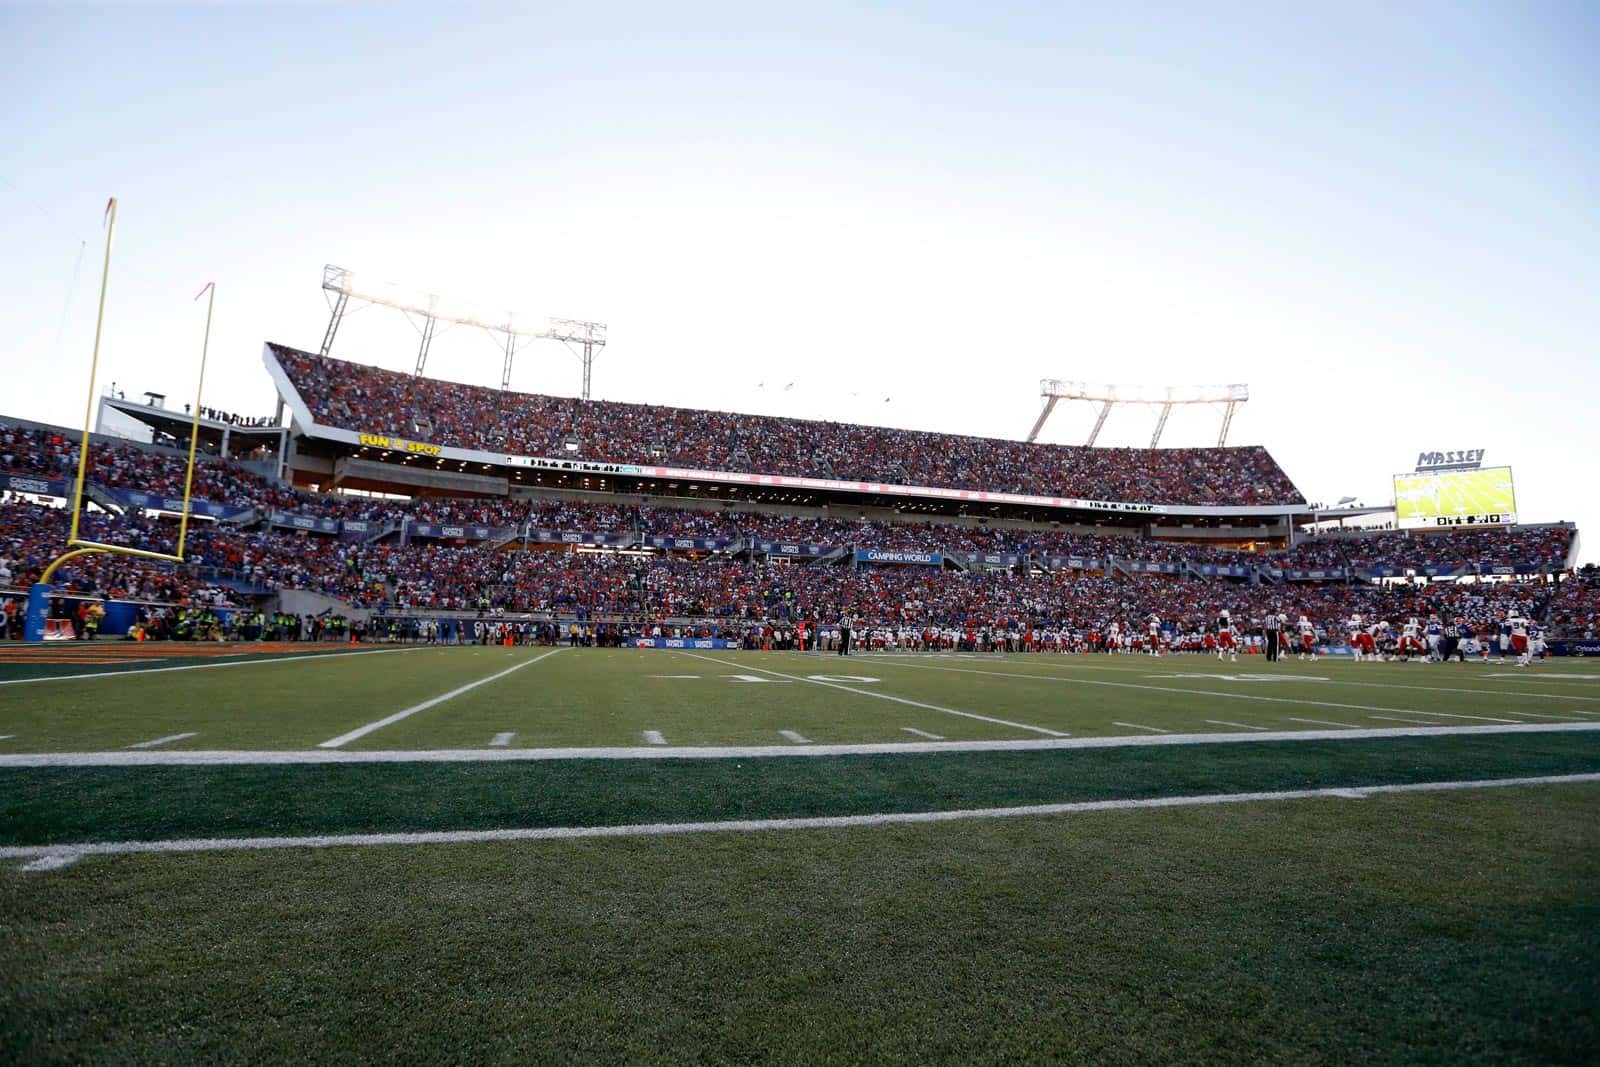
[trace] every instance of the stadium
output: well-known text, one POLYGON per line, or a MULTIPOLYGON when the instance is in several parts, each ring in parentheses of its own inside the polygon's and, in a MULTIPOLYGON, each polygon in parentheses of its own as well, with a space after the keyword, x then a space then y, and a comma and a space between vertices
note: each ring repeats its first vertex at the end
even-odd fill
POLYGON ((297 310, 243 347, 212 340, 219 282, 200 291, 206 326, 197 364, 165 337, 112 385, 102 370, 102 328, 117 336, 116 199, 107 208, 92 355, 50 374, 51 409, 0 400, 0 1060, 528 1062, 1585 1062, 1600 1045, 1600 821, 1600 578, 1568 505, 1513 479, 1537 454, 1432 449, 1431 423, 1397 436, 1387 500, 1317 503, 1297 479, 1293 434, 1233 443, 1243 405, 1319 409, 1314 379, 1251 398, 1251 383, 1100 384, 1044 377, 1015 436, 980 434, 939 412, 852 419, 824 395, 787 414, 641 401, 614 384, 651 358, 600 322, 491 311, 324 266, 321 339, 297 310), (573 393, 522 388, 515 369, 532 343, 560 345, 582 368, 573 393), (498 384, 460 382, 444 333, 487 331, 503 364, 498 384), (352 337, 387 316, 416 326, 420 346, 373 359, 352 337), (271 386, 224 410, 204 383, 218 371, 271 386), (1044 428, 1064 409, 1094 420, 1077 444, 1047 441, 1044 428), (1101 444, 1107 420, 1132 418, 1149 444, 1101 444), (50 413, 87 395, 82 426, 50 413))

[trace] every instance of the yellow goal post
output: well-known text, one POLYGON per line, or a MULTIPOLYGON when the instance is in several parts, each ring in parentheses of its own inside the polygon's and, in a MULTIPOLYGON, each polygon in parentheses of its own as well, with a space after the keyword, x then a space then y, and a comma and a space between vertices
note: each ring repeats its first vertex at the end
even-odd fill
POLYGON ((65 552, 50 563, 39 578, 38 585, 48 586, 51 578, 61 565, 76 557, 97 553, 115 554, 176 563, 183 562, 190 511, 204 382, 215 297, 215 285, 209 281, 194 300, 209 294, 192 422, 176 552, 167 553, 83 539, 79 537, 87 476, 96 382, 118 200, 111 198, 107 204, 104 222, 106 232, 105 249, 85 412, 72 505, 71 524, 65 552))

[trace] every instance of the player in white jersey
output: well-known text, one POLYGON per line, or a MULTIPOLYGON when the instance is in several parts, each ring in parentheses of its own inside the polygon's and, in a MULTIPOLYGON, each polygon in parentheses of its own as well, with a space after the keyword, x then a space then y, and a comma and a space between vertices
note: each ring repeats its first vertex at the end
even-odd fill
POLYGON ((1391 627, 1387 620, 1377 620, 1367 629, 1373 645, 1374 658, 1387 662, 1394 643, 1391 627))
POLYGON ((1225 609, 1220 612, 1216 625, 1216 653, 1220 661, 1226 655, 1230 661, 1237 662, 1238 654, 1238 635, 1229 611, 1225 609))
POLYGON ((1528 631, 1531 624, 1529 620, 1519 615, 1512 615, 1505 620, 1510 632, 1510 642, 1511 648, 1516 654, 1516 666, 1528 666, 1531 662, 1528 631))
POLYGON ((1150 614, 1147 624, 1148 644, 1148 652, 1152 655, 1159 655, 1161 643, 1161 624, 1159 616, 1155 614, 1150 614))
POLYGON ((1360 662, 1365 655, 1374 658, 1375 646, 1360 614, 1352 614, 1348 622, 1348 640, 1355 662, 1360 662))
POLYGON ((1412 655, 1421 653, 1423 649, 1421 637, 1421 626, 1417 618, 1411 616, 1402 625, 1398 646, 1399 657, 1403 661, 1409 662, 1412 655))
POLYGON ((1313 662, 1317 660, 1315 627, 1307 615, 1303 614, 1298 618, 1297 629, 1301 646, 1299 656, 1300 660, 1309 660, 1313 662))

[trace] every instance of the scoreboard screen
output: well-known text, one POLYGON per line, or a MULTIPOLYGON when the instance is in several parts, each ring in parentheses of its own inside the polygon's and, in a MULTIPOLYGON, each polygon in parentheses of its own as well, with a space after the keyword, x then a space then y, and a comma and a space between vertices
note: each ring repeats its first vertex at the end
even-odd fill
POLYGON ((1510 466, 1484 469, 1438 473, 1401 474, 1394 476, 1394 486, 1397 526, 1402 529, 1429 529, 1472 526, 1514 525, 1517 521, 1515 498, 1510 466))

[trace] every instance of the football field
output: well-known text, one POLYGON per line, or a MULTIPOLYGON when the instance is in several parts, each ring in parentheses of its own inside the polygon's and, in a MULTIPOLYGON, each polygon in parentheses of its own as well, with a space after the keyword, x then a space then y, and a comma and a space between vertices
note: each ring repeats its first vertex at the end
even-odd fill
POLYGON ((241 1048, 314 1059, 1027 1059, 1582 1060, 1600 1037, 1600 671, 1579 660, 1535 664, 1369 664, 1130 656, 863 655, 517 648, 78 646, 0 646, 0 1043, 9 1058, 215 1059, 241 1048))

